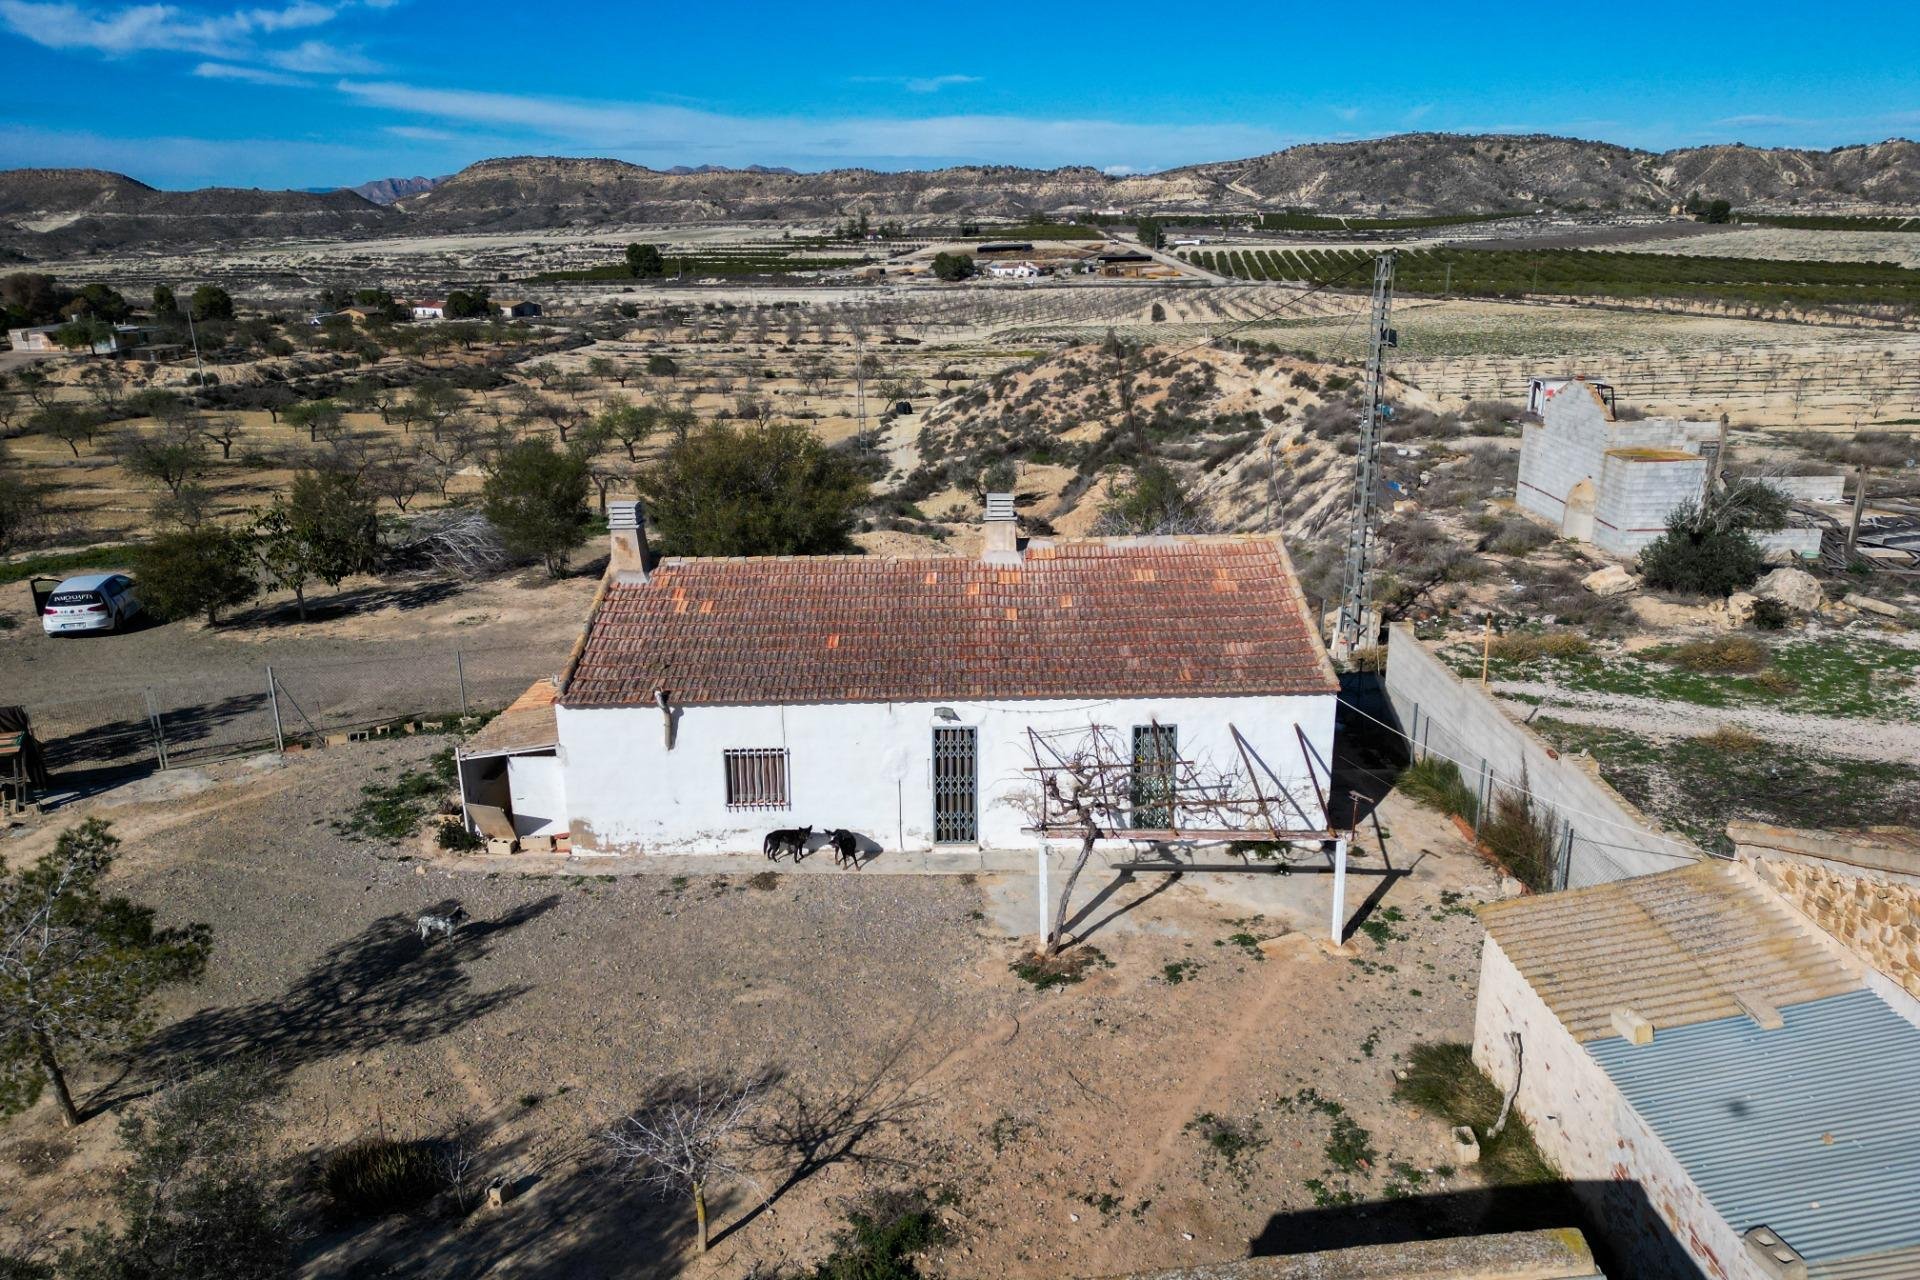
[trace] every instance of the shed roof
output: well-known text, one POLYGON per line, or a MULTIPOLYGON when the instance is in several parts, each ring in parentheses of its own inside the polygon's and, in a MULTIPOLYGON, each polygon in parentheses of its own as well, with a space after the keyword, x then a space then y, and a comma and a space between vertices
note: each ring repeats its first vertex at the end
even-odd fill
POLYGON ((1810 1280, 1889 1280, 1920 1275, 1920 1107, 1920 1031, 1870 991, 1861 990, 1781 1007, 1782 1028, 1766 1031, 1744 1015, 1658 1031, 1652 1043, 1636 1047, 1617 1036, 1591 1041, 1586 1048, 1724 1219, 1739 1233, 1765 1224, 1808 1261, 1810 1280))
POLYGON ((1857 989, 1863 984, 1837 951, 1812 937, 1787 908, 1730 863, 1712 859, 1674 870, 1560 893, 1516 899, 1479 908, 1487 932, 1575 1038, 1587 1042, 1609 1034, 1613 1010, 1626 1007, 1655 1025, 1657 1042, 1669 1029, 1743 1014, 1736 993, 1779 1008, 1857 989))
POLYGON ((817 557, 666 559, 642 582, 610 581, 561 701, 579 707, 651 704, 656 687, 682 705, 912 701, 977 699, 1332 694, 1339 688, 1284 548, 1276 537, 1106 539, 1030 543, 1020 563, 1000 564, 957 558, 817 557))
POLYGON ((502 712, 479 730, 461 748, 459 754, 466 758, 517 753, 555 747, 558 740, 555 707, 558 691, 552 679, 544 678, 536 681, 502 712))

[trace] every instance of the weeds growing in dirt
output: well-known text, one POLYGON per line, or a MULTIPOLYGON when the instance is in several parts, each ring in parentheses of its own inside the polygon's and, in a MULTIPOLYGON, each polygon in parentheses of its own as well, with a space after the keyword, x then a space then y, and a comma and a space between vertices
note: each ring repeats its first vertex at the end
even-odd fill
POLYGON ((1473 1062, 1470 1047, 1463 1043, 1428 1043, 1412 1048, 1404 1074, 1395 1087, 1395 1097, 1450 1123, 1471 1127, 1480 1143, 1479 1169, 1498 1185, 1538 1184, 1556 1180, 1559 1174, 1540 1153, 1525 1119, 1510 1112, 1505 1128, 1497 1136, 1489 1133, 1505 1098, 1498 1086, 1473 1062))
POLYGON ((1478 808, 1474 792, 1465 782, 1456 763, 1441 757, 1430 755, 1416 761, 1400 774, 1396 784, 1398 790, 1411 799, 1447 814, 1456 815, 1472 822, 1478 808))
POLYGON ((1750 637, 1731 635, 1688 642, 1670 650, 1663 656, 1673 664, 1693 672, 1719 674, 1741 674, 1758 672, 1768 664, 1769 650, 1765 644, 1750 637))

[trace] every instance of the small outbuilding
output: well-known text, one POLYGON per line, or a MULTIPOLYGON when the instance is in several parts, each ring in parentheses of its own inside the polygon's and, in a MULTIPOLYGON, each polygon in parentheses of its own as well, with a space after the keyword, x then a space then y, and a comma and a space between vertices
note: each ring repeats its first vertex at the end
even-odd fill
POLYGON ((1473 1050, 1476 1063, 1507 1091, 1545 1154, 1564 1174, 1633 1276, 1704 1276, 1725 1280, 1891 1280, 1920 1272, 1920 1028, 1904 995, 1882 996, 1851 951, 1808 921, 1748 864, 1713 859, 1677 870, 1481 907, 1486 929, 1473 1050))

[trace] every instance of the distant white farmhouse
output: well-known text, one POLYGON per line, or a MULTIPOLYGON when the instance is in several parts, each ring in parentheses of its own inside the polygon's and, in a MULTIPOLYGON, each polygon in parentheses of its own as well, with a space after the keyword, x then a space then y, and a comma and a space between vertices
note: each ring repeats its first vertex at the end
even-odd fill
MULTIPOLYGON (((1029 804, 1036 786, 1034 733, 1069 743, 1097 727, 1141 762, 1177 757, 1238 778, 1301 815, 1294 828, 1326 828, 1321 792, 1331 758, 1338 684, 1283 546, 1275 536, 1019 541, 1010 496, 991 496, 982 557, 647 558, 637 503, 612 504, 613 557, 570 669, 461 749, 461 792, 476 831, 540 843, 552 836, 576 855, 755 852, 770 828, 851 829, 869 850, 1035 849, 1029 804)), ((1173 829, 1200 825, 1151 796, 1133 800, 1135 826, 1173 829)))
POLYGON ((1036 263, 1029 261, 1016 261, 1014 262, 992 262, 987 265, 986 270, 989 275, 996 278, 1035 279, 1043 274, 1042 270, 1036 263))
MULTIPOLYGON (((1672 418, 1618 419, 1611 385, 1575 377, 1531 379, 1527 407, 1541 419, 1524 425, 1516 493, 1518 505, 1554 524, 1564 536, 1622 556, 1637 554, 1664 534, 1668 515, 1681 503, 1701 498, 1717 474, 1724 434, 1718 424, 1672 418)), ((1818 528, 1789 528, 1755 536, 1762 547, 1775 557, 1819 555, 1820 535, 1818 528)))
POLYGON ((413 320, 445 319, 445 302, 441 300, 427 300, 410 304, 409 309, 413 320))

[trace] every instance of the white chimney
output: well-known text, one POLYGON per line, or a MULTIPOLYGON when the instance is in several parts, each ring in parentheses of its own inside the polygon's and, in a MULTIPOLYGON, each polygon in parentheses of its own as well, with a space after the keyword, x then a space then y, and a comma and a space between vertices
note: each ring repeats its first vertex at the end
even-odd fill
POLYGON ((1006 564, 1019 564, 1021 560, 1018 537, 1018 526, 1012 493, 990 493, 985 496, 984 536, 982 558, 985 563, 1006 564))
POLYGON ((633 500, 617 500, 608 503, 608 518, 610 537, 610 554, 609 571, 618 576, 617 580, 646 582, 651 559, 644 526, 644 515, 640 502, 633 500))

